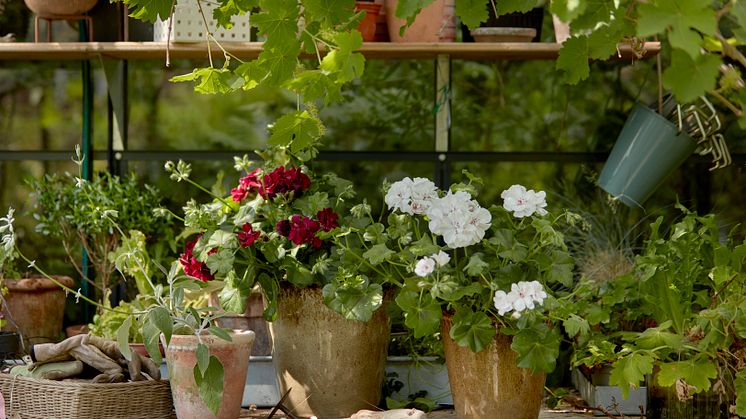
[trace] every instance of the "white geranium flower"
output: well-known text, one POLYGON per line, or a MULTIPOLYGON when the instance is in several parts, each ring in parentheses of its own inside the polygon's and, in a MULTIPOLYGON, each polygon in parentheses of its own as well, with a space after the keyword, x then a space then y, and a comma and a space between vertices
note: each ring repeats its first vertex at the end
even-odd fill
POLYGON ((424 257, 418 261, 413 272, 417 275, 421 277, 425 277, 429 275, 433 272, 435 268, 436 262, 435 260, 429 257, 424 257))
POLYGON ((514 298, 513 306, 515 311, 521 312, 527 309, 535 309, 533 294, 533 288, 526 282, 522 281, 520 282, 512 284, 510 294, 513 294, 514 298))
POLYGON ((463 191, 449 192, 443 197, 433 201, 426 214, 430 220, 429 228, 432 233, 442 236, 447 245, 452 248, 465 247, 479 242, 484 236, 486 230, 490 227, 491 215, 488 210, 481 207, 476 201, 472 200, 470 195, 463 191))
POLYGON ((390 210, 398 210, 402 212, 409 213, 409 204, 411 197, 411 188, 412 180, 408 177, 403 179, 392 184, 386 194, 385 201, 390 210))
POLYGON ((502 316, 513 309, 513 302, 511 297, 503 291, 499 290, 496 291, 493 299, 495 308, 498 310, 498 315, 502 316))
POLYGON ((544 208, 546 205, 546 194, 544 191, 536 192, 532 190, 527 190, 523 185, 512 185, 509 189, 505 190, 500 194, 504 201, 503 206, 506 210, 513 212, 514 217, 521 218, 527 217, 537 213, 542 216, 548 213, 544 208))
POLYGON ((385 201, 390 210, 397 210, 411 215, 418 214, 424 214, 431 205, 432 201, 438 199, 437 188, 433 182, 425 178, 421 178, 417 177, 413 179, 407 177, 391 185, 385 197, 385 201))
POLYGON ((431 256, 431 257, 437 264, 437 266, 441 267, 446 265, 450 261, 450 257, 446 252, 440 251, 438 253, 431 256))

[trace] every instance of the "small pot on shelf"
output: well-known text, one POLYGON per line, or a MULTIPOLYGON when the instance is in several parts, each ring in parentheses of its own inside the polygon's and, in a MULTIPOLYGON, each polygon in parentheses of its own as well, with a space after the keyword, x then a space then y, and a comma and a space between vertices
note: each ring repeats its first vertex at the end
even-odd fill
POLYGON ((545 11, 543 7, 537 7, 525 13, 518 12, 508 13, 497 17, 493 8, 488 5, 489 16, 488 20, 481 25, 480 28, 471 31, 464 25, 462 25, 462 32, 463 42, 540 42, 545 11))
POLYGON ((38 15, 43 16, 72 16, 84 14, 93 8, 97 2, 97 0, 67 0, 63 1, 55 0, 24 0, 28 8, 38 15))
POLYGON ((376 33, 377 20, 381 10, 382 4, 377 3, 373 0, 359 0, 355 2, 355 7, 356 11, 365 11, 365 15, 359 24, 358 29, 361 32, 364 42, 371 42, 375 41, 376 33))

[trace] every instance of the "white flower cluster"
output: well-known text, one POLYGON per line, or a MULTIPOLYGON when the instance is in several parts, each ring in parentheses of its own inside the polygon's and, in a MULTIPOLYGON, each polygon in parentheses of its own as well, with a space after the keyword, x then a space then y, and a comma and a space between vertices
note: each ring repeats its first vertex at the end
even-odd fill
POLYGON ((443 236, 445 243, 453 249, 467 246, 478 243, 484 236, 486 230, 490 227, 491 215, 488 210, 483 208, 467 192, 459 191, 454 193, 450 191, 443 197, 439 198, 437 187, 430 180, 423 178, 410 179, 408 177, 391 185, 385 196, 385 201, 390 210, 397 210, 412 215, 416 214, 420 215, 425 214, 429 219, 429 228, 432 233, 443 236))
POLYGON ((510 293, 499 290, 495 292, 494 303, 499 315, 502 316, 511 311, 514 311, 512 317, 516 318, 520 317, 520 313, 527 309, 534 309, 537 304, 542 304, 547 295, 542 284, 537 281, 526 282, 522 281, 512 284, 510 293))
POLYGON ((424 214, 430 206, 433 201, 438 199, 437 188, 433 182, 425 178, 414 177, 414 180, 407 177, 400 181, 393 183, 387 192, 385 197, 385 201, 389 209, 393 210, 397 209, 404 213, 412 215, 417 214, 424 214))
POLYGON ((508 189, 503 191, 500 197, 504 199, 503 207, 508 211, 513 212, 515 217, 519 218, 528 217, 536 213, 542 216, 548 213, 544 208, 546 206, 546 193, 543 191, 536 192, 533 190, 527 190, 523 185, 513 185, 508 189))
POLYGON ((414 271, 415 274, 421 277, 429 276, 434 270, 436 266, 441 267, 447 264, 450 260, 450 256, 446 253, 440 250, 439 252, 428 257, 424 257, 417 262, 414 271))
POLYGON ((445 196, 433 202, 426 213, 429 219, 429 228, 432 233, 443 236, 445 243, 451 248, 455 249, 475 244, 482 240, 491 222, 491 213, 486 209, 481 207, 476 200, 471 199, 471 195, 463 191, 454 192, 449 191, 445 196))
POLYGON ((12 260, 15 251, 16 237, 13 225, 14 219, 14 208, 10 208, 6 217, 0 217, 0 234, 3 234, 0 238, 0 271, 1 273, 4 262, 8 260, 12 260))

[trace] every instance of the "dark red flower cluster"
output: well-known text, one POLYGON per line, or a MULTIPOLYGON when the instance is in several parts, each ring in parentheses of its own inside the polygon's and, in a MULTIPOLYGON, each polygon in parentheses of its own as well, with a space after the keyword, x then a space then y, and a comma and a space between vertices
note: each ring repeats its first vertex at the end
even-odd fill
POLYGON ((242 247, 248 247, 252 245, 261 235, 261 231, 258 230, 254 231, 251 225, 247 223, 242 226, 242 231, 237 234, 237 236, 239 243, 242 247))
POLYGON ((320 224, 322 229, 327 232, 339 226, 337 222, 340 217, 330 208, 325 208, 317 213, 316 217, 320 224))
POLYGON ((283 165, 263 177, 263 185, 260 186, 259 191, 260 195, 266 199, 272 199, 277 195, 292 192, 298 197, 311 186, 311 181, 309 177, 302 172, 300 168, 293 168, 285 169, 283 165))
POLYGON ((210 281, 214 279, 214 276, 204 262, 199 262, 193 254, 193 250, 197 242, 201 236, 198 236, 195 240, 187 241, 185 247, 185 252, 181 254, 179 260, 186 275, 196 278, 204 282, 210 281))
POLYGON ((277 233, 281 235, 281 236, 288 237, 290 233, 291 229, 291 225, 289 220, 281 220, 276 224, 276 229, 277 233))
POLYGON ((238 187, 231 190, 232 197, 235 202, 239 202, 245 198, 250 192, 258 192, 261 185, 261 182, 258 176, 261 172, 261 169, 256 169, 245 176, 240 179, 238 187))
POLYGON ((309 244, 315 248, 321 247, 322 243, 320 239, 315 236, 320 227, 320 223, 308 217, 300 215, 294 215, 291 219, 288 237, 294 244, 298 245, 305 244, 309 244))

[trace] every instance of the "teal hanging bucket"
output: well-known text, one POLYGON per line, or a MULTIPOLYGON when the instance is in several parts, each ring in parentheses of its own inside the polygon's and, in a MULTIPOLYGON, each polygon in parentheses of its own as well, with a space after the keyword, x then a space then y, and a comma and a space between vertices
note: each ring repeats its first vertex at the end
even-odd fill
POLYGON ((698 144, 686 134, 680 133, 675 125, 650 108, 637 104, 628 118, 599 177, 599 185, 607 192, 627 205, 633 207, 642 207, 642 203, 662 184, 664 180, 692 154, 698 144))

